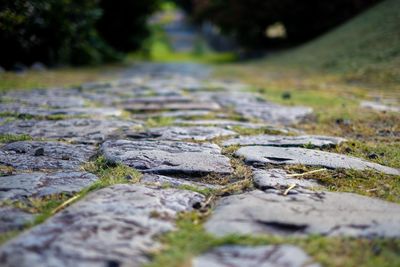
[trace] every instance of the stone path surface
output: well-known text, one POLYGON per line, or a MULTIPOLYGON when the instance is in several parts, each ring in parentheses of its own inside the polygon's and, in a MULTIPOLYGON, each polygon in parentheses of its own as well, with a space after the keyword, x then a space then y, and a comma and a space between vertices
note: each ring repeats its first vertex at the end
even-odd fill
MULTIPOLYGON (((339 137, 307 135, 295 126, 313 112, 309 107, 283 106, 270 102, 240 82, 212 80, 209 67, 195 64, 162 64, 140 63, 123 72, 120 80, 85 84, 71 88, 14 90, 2 93, 0 104, 0 133, 4 141, 0 146, 0 233, 22 230, 38 216, 22 208, 64 195, 71 197, 94 184, 113 177, 110 173, 105 177, 96 175, 105 171, 89 173, 85 167, 101 163, 101 168, 134 168, 143 174, 140 181, 127 180, 125 184, 110 185, 93 191, 72 203, 44 222, 11 239, 0 247, 0 266, 142 266, 152 260, 152 254, 163 248, 158 238, 163 234, 177 229, 175 223, 179 214, 199 210, 210 214, 204 225, 207 232, 220 238, 228 234, 262 235, 303 236, 318 234, 326 236, 381 237, 400 237, 400 205, 351 193, 331 192, 317 181, 296 176, 284 167, 291 165, 320 166, 332 169, 372 170, 398 176, 399 170, 357 158, 325 151, 347 141, 339 137), (227 188, 236 186, 246 178, 253 184, 246 192, 231 193, 227 188), (25 141, 11 141, 20 138, 25 141)), ((284 244, 264 246, 226 245, 214 248, 192 258, 192 265, 197 267, 226 266, 320 266, 313 258, 298 247, 284 244)))
POLYGON ((294 246, 288 245, 282 245, 280 246, 258 246, 254 247, 238 246, 226 246, 218 247, 194 259, 192 263, 192 267, 270 267, 268 266, 284 267, 288 266, 295 267, 317 267, 321 265, 312 263, 312 259, 300 249, 294 246))

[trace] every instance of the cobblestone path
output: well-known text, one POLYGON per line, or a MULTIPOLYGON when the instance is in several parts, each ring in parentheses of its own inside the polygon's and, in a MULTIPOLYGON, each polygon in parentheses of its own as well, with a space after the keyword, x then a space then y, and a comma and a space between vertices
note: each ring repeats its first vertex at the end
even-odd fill
MULTIPOLYGON (((202 66, 189 64, 141 64, 123 74, 123 79, 104 83, 83 84, 79 87, 58 89, 14 90, 1 94, 0 113, 0 133, 10 138, 0 146, 0 202, 0 232, 7 233, 18 231, 32 221, 35 226, 12 238, 0 247, 0 266, 142 266, 152 261, 151 254, 164 248, 158 237, 177 229, 175 221, 181 213, 194 212, 208 214, 204 227, 208 233, 220 238, 229 234, 293 236, 323 235, 376 238, 383 237, 400 237, 400 205, 351 193, 331 192, 316 180, 304 179, 289 167, 303 165, 316 172, 331 169, 369 170, 400 176, 399 170, 357 158, 334 153, 329 149, 347 140, 337 137, 308 135, 296 128, 296 124, 314 112, 309 107, 283 106, 266 101, 243 84, 208 79, 209 70, 202 66), (55 209, 51 217, 39 224, 33 207, 35 203, 59 199, 65 200, 74 196, 72 203, 55 209), (124 170, 122 179, 111 180, 118 170, 124 170)), ((299 247, 284 244, 261 246, 226 245, 214 248, 192 259, 192 265, 198 267, 221 266, 320 266, 317 262, 299 247)))

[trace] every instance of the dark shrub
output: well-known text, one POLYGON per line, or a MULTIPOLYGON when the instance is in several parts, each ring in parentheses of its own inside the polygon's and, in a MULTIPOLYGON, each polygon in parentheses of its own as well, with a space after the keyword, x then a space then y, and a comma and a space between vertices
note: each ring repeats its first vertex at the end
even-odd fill
POLYGON ((6 67, 10 67, 17 62, 30 65, 32 62, 39 61, 50 65, 61 64, 86 64, 97 63, 114 58, 117 54, 106 44, 98 36, 94 26, 96 22, 101 16, 102 12, 98 5, 97 0, 2 0, 0 3, 0 41, 1 45, 0 56, 0 65, 6 67))
POLYGON ((103 11, 103 15, 97 23, 97 29, 102 38, 114 48, 120 51, 131 51, 138 48, 149 32, 146 26, 146 21, 149 15, 151 15, 158 7, 160 0, 100 0, 100 6, 103 11))
POLYGON ((313 0, 300 1, 295 0, 193 0, 195 17, 199 20, 210 20, 216 25, 220 27, 222 31, 233 36, 243 45, 249 47, 263 47, 274 44, 274 40, 268 39, 265 33, 267 27, 278 22, 285 26, 287 39, 280 40, 279 44, 286 43, 294 44, 308 40, 326 31, 350 18, 363 9, 380 0, 333 0, 329 1, 313 0))

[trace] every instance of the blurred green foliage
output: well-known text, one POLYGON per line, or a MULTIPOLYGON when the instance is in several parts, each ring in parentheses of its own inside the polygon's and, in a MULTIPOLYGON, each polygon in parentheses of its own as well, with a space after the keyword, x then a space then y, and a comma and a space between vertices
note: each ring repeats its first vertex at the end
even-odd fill
POLYGON ((73 65, 94 64, 115 60, 121 57, 120 51, 125 51, 137 48, 140 40, 146 35, 145 22, 147 17, 153 12, 158 0, 113 1, 105 0, 1 0, 0 5, 0 65, 6 68, 12 68, 17 63, 28 65, 38 61, 50 65, 69 64, 73 65))

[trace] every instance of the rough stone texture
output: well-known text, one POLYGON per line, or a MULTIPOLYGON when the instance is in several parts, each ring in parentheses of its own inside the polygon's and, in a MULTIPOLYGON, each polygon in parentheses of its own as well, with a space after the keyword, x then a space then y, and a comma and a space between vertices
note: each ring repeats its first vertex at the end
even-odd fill
POLYGON ((26 170, 55 169, 78 169, 80 165, 88 161, 90 157, 94 155, 96 151, 95 147, 88 145, 74 145, 55 142, 23 141, 15 142, 4 145, 0 148, 0 164, 11 166, 17 169, 26 170))
POLYGON ((0 233, 4 233, 9 231, 20 230, 24 227, 24 225, 34 220, 34 216, 31 214, 15 208, 6 206, 2 206, 1 208, 0 206, 0 233))
POLYGON ((224 142, 223 145, 226 146, 234 145, 249 146, 259 145, 264 146, 271 146, 294 147, 308 145, 315 147, 327 147, 334 146, 346 141, 346 139, 337 137, 323 136, 312 135, 292 136, 270 135, 255 135, 253 136, 242 136, 230 139, 224 142))
POLYGON ((140 181, 140 183, 145 184, 150 184, 162 186, 181 187, 188 186, 203 189, 217 189, 221 187, 219 185, 215 185, 202 183, 191 181, 189 177, 185 179, 181 178, 170 177, 161 175, 151 174, 144 174, 140 181))
POLYGON ((396 112, 400 112, 400 106, 388 105, 380 102, 370 101, 362 101, 360 105, 361 105, 361 107, 370 109, 378 111, 383 111, 396 112))
POLYGON ((147 113, 141 114, 134 114, 135 118, 141 119, 145 118, 158 117, 180 118, 184 118, 198 116, 206 116, 212 113, 208 110, 183 110, 185 111, 178 110, 178 111, 158 112, 147 113))
MULTIPOLYGON (((295 133, 300 134, 304 132, 290 127, 282 127, 278 126, 270 125, 263 123, 242 122, 240 121, 220 119, 208 120, 188 120, 178 119, 174 121, 177 124, 194 126, 192 125, 201 126, 214 126, 223 127, 228 129, 232 129, 234 127, 239 127, 251 129, 263 129, 283 134, 291 133, 295 133)), ((224 114, 219 114, 217 115, 221 116, 224 114)))
POLYGON ((192 263, 192 267, 317 267, 321 265, 313 263, 313 261, 304 251, 297 247, 290 245, 275 245, 250 247, 250 246, 227 245, 212 249, 204 254, 193 259, 192 263))
POLYGON ((216 127, 160 127, 156 128, 152 128, 144 132, 135 132, 127 133, 127 138, 139 139, 143 139, 176 140, 186 140, 190 139, 192 140, 201 141, 210 140, 217 137, 230 136, 237 134, 233 131, 224 129, 216 127))
POLYGON ((268 123, 277 124, 289 125, 298 123, 307 116, 311 114, 313 110, 307 107, 287 107, 266 102, 257 104, 256 103, 243 106, 239 105, 235 110, 240 114, 246 117, 252 118, 256 118, 268 123))
POLYGON ((11 122, 0 126, 0 132, 14 134, 27 134, 36 138, 42 138, 64 140, 76 143, 98 143, 103 141, 114 132, 118 130, 126 130, 134 126, 140 126, 140 124, 136 122, 123 121, 119 120, 105 120, 83 119, 70 119, 66 120, 46 120, 40 121, 36 120, 20 121, 20 120, 11 122))
POLYGON ((242 147, 234 154, 245 158, 246 162, 257 165, 262 164, 301 164, 311 166, 321 166, 334 169, 337 168, 342 168, 360 170, 365 170, 370 169, 393 175, 400 175, 400 171, 396 169, 369 162, 358 158, 323 151, 300 148, 286 148, 262 146, 250 146, 246 147, 242 147))
POLYGON ((96 108, 92 107, 61 108, 46 108, 34 106, 26 106, 19 103, 0 103, 0 112, 5 113, 24 115, 39 116, 45 117, 46 116, 64 115, 65 116, 96 116, 100 117, 109 116, 120 116, 123 110, 109 107, 96 108))
POLYGON ((221 109, 219 105, 215 103, 197 102, 192 101, 194 102, 171 102, 149 103, 138 103, 126 104, 123 106, 125 110, 132 111, 151 111, 174 110, 216 110, 221 109))
POLYGON ((297 123, 312 112, 312 108, 297 106, 283 106, 266 101, 259 95, 253 93, 236 91, 238 92, 231 92, 228 94, 225 92, 210 93, 210 92, 199 94, 198 98, 203 101, 210 100, 214 100, 222 106, 225 107, 233 107, 236 112, 247 118, 257 118, 267 123, 288 125, 297 123))
POLYGON ((220 154, 221 150, 216 144, 202 144, 182 142, 164 141, 137 141, 117 140, 115 141, 106 141, 101 148, 102 153, 108 161, 122 163, 144 172, 150 172, 160 174, 183 174, 202 175, 210 173, 227 174, 231 173, 232 169, 228 158, 220 154))
POLYGON ((349 193, 326 192, 305 194, 296 194, 287 196, 255 190, 244 194, 225 197, 219 202, 213 214, 205 226, 210 233, 220 236, 228 234, 251 234, 255 235, 262 234, 294 235, 317 234, 332 236, 342 235, 347 236, 378 237, 400 237, 400 205, 372 198, 349 193))
MULTIPOLYGON (((280 189, 284 188, 285 189, 294 184, 296 185, 294 190, 298 190, 296 187, 309 188, 313 188, 321 186, 314 180, 308 179, 303 179, 293 178, 289 177, 285 170, 277 169, 269 169, 265 170, 259 169, 253 169, 253 179, 254 185, 258 188, 262 190, 275 189, 280 189)), ((293 192, 293 190, 290 191, 293 192)))
POLYGON ((72 89, 54 89, 50 90, 42 89, 37 89, 35 90, 16 90, 10 91, 4 94, 4 97, 10 100, 17 102, 26 104, 32 106, 39 106, 55 108, 83 107, 85 103, 84 99, 78 96, 80 91, 72 89))
POLYGON ((40 173, 41 172, 26 173, 8 176, 0 176, 0 200, 14 199, 18 199, 30 197, 41 197, 54 194, 66 193, 71 194, 79 191, 95 182, 98 178, 94 175, 86 172, 75 172, 70 172, 40 173))
POLYGON ((8 243, 0 249, 0 261, 4 267, 13 266, 72 266, 76 267, 83 266, 140 266, 148 261, 147 254, 161 247, 154 238, 166 232, 174 229, 174 218, 177 213, 192 210, 196 206, 205 199, 202 195, 189 191, 173 189, 159 189, 135 185, 117 185, 91 193, 85 198, 38 226, 8 243))

